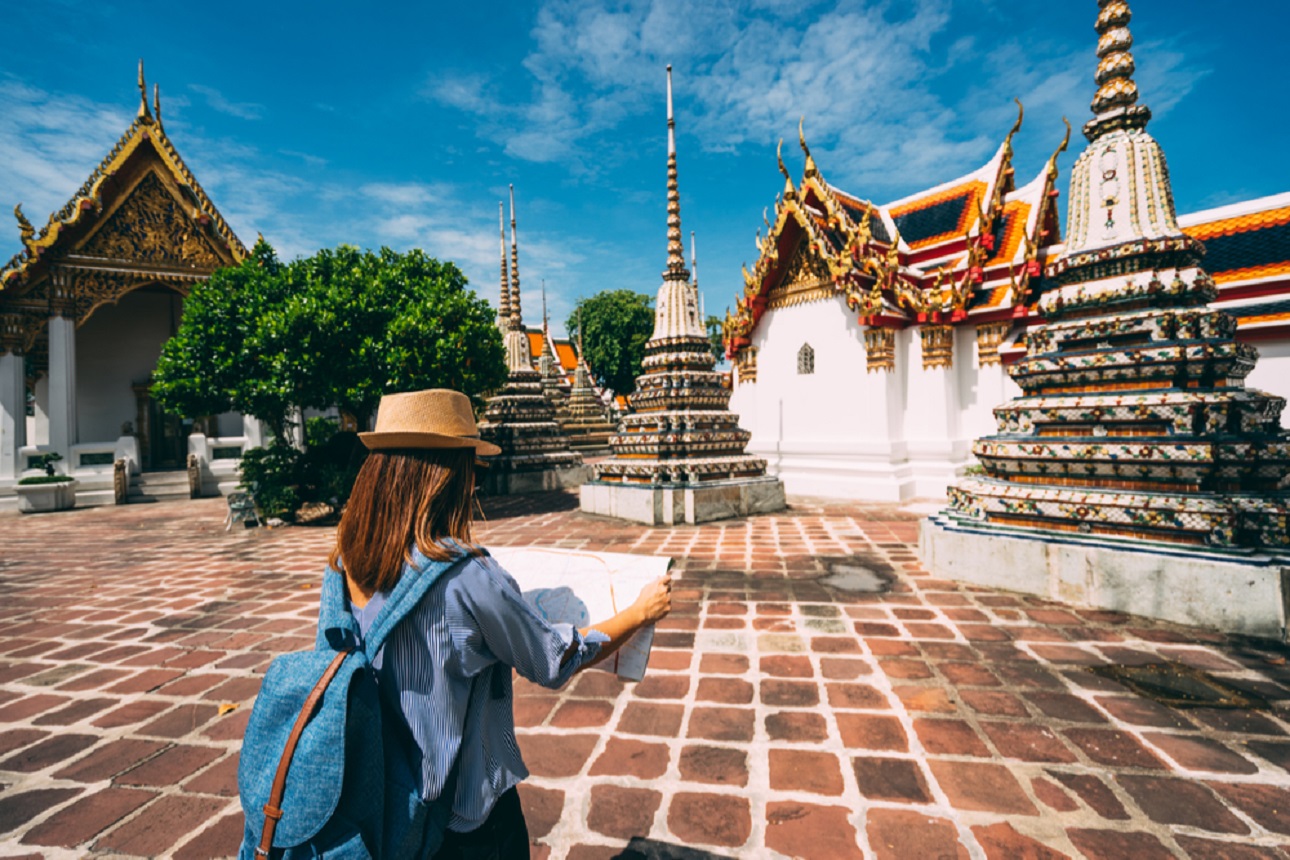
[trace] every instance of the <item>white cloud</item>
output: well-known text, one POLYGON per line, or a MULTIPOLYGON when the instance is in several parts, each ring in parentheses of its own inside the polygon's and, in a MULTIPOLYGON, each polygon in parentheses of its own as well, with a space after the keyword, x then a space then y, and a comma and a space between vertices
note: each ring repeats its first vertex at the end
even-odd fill
POLYGON ((196 84, 189 84, 188 88, 204 97, 208 106, 215 111, 246 120, 258 120, 264 115, 265 109, 263 105, 249 102, 234 102, 224 96, 222 92, 212 87, 196 84))

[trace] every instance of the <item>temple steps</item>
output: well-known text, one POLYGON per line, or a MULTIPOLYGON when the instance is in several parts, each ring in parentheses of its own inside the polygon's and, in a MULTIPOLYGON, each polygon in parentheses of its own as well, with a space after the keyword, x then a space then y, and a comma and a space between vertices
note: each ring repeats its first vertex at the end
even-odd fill
POLYGON ((146 472, 131 477, 130 489, 127 497, 130 504, 181 500, 189 498, 188 476, 185 470, 146 472))

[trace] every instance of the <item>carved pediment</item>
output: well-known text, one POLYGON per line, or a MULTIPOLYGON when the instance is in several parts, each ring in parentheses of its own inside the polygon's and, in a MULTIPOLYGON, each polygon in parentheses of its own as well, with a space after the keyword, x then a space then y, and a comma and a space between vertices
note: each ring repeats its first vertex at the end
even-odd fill
POLYGON ((788 307, 830 297, 836 292, 828 265, 811 251, 806 241, 800 241, 795 250, 779 281, 768 293, 768 305, 772 308, 788 307))
POLYGON ((226 264, 155 172, 148 172, 127 198, 76 253, 83 255, 142 263, 176 265, 202 269, 214 269, 226 264))

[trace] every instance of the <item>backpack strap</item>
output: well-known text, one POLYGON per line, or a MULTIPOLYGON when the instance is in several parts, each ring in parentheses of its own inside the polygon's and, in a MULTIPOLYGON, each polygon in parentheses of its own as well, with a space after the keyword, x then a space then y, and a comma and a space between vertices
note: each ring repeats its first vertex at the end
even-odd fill
POLYGON ((327 688, 346 658, 352 651, 347 649, 336 654, 306 699, 289 735, 274 778, 269 797, 264 807, 265 818, 261 841, 255 852, 257 857, 269 857, 277 824, 283 815, 281 804, 286 785, 287 776, 296 747, 305 727, 313 715, 327 688))
POLYGON ((362 639, 362 648, 369 660, 373 660, 388 636, 402 619, 413 610, 438 578, 465 556, 457 547, 449 545, 448 549, 453 551, 453 556, 445 561, 430 561, 416 551, 417 566, 405 564, 400 579, 373 621, 366 635, 362 639))

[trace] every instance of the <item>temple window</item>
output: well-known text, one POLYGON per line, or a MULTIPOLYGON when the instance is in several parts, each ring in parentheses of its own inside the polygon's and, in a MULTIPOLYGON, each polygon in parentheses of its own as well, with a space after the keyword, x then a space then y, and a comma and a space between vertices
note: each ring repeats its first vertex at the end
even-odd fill
POLYGON ((806 375, 815 373, 815 354, 813 349, 809 343, 805 343, 799 350, 797 357, 797 371, 799 375, 806 375))

